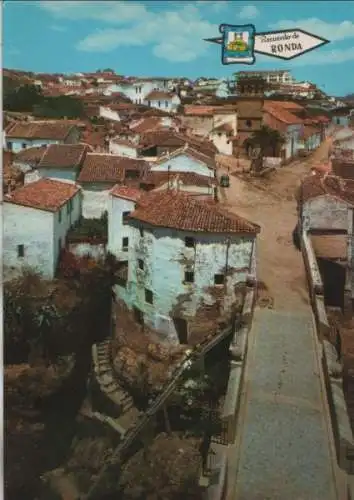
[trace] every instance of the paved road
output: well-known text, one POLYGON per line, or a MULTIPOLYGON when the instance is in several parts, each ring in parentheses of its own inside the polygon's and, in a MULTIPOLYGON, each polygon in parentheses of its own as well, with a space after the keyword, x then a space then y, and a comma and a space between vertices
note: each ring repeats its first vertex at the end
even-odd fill
POLYGON ((264 309, 256 309, 250 337, 245 379, 243 401, 238 429, 239 441, 231 451, 230 476, 230 494, 227 500, 333 500, 338 498, 336 493, 332 457, 333 452, 327 426, 325 402, 316 354, 311 312, 295 314, 264 309), (236 477, 236 485, 231 485, 236 477))

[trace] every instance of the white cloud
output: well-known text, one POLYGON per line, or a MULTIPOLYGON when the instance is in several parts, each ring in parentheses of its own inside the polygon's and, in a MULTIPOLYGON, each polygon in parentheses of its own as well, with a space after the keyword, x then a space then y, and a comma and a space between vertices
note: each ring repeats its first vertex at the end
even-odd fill
POLYGON ((41 2, 41 6, 57 18, 74 20, 81 19, 95 19, 118 26, 98 29, 79 41, 76 48, 81 51, 90 52, 108 52, 123 46, 142 46, 151 45, 153 54, 157 57, 176 62, 190 62, 206 54, 210 47, 203 39, 214 36, 218 33, 218 26, 204 19, 202 13, 194 3, 179 4, 178 8, 162 11, 157 15, 141 4, 133 2, 88 2, 84 1, 41 2))
POLYGON ((346 20, 340 23, 328 23, 317 18, 308 18, 310 19, 294 20, 282 20, 276 23, 270 25, 270 28, 278 30, 300 28, 313 34, 324 37, 330 41, 336 41, 354 37, 354 23, 348 20, 346 20))
POLYGON ((259 12, 260 13, 256 6, 251 5, 247 5, 242 8, 239 13, 239 18, 245 20, 249 20, 254 19, 259 16, 259 12))
POLYGON ((292 60, 292 66, 304 66, 309 64, 314 65, 330 65, 342 63, 352 61, 354 60, 354 47, 350 47, 345 49, 335 49, 323 51, 319 51, 315 50, 309 54, 305 54, 296 59, 292 60))

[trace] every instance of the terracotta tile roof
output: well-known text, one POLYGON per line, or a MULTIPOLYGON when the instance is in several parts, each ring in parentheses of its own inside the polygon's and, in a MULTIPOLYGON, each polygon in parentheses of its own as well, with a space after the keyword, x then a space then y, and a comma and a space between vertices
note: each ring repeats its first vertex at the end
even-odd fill
POLYGON ((201 116, 212 116, 214 113, 214 107, 212 106, 192 105, 185 105, 184 108, 184 114, 186 115, 201 116))
POLYGON ((136 188, 132 187, 124 186, 118 184, 109 192, 112 196, 121 198, 126 199, 132 201, 137 201, 141 196, 145 194, 141 189, 136 188))
POLYGON ((8 138, 40 139, 65 140, 68 135, 74 126, 73 124, 69 124, 64 121, 37 121, 33 122, 17 122, 8 130, 6 134, 8 138))
POLYGON ((18 163, 25 163, 31 165, 37 165, 41 160, 47 149, 47 146, 41 146, 39 147, 35 147, 27 148, 21 151, 15 155, 14 161, 18 163))
POLYGON ((143 176, 141 180, 141 184, 145 184, 157 187, 167 183, 170 178, 171 181, 177 178, 181 180, 184 185, 205 187, 215 185, 216 183, 216 179, 212 178, 192 172, 184 172, 174 171, 169 172, 165 171, 161 172, 155 171, 149 171, 143 176))
POLYGON ((167 100, 172 99, 173 96, 174 95, 167 91, 152 90, 147 96, 146 94, 145 100, 167 100))
POLYGON ((80 188, 74 184, 67 182, 63 182, 47 178, 43 178, 28 184, 12 192, 11 194, 4 197, 4 201, 10 202, 16 204, 38 209, 53 212, 57 211, 70 199, 80 191, 80 188))
POLYGON ((300 204, 304 203, 311 199, 321 196, 328 195, 338 198, 350 204, 354 204, 354 180, 345 180, 337 176, 331 175, 324 176, 320 175, 309 175, 303 179, 299 189, 297 197, 300 204))
POLYGON ((138 220, 154 226, 164 227, 187 231, 221 233, 244 233, 255 234, 260 231, 260 227, 236 215, 232 214, 221 208, 218 203, 206 202, 187 194, 170 190, 172 191, 153 191, 148 193, 139 200, 135 211, 130 214, 128 218, 138 220))
POLYGON ((290 101, 276 101, 268 100, 264 102, 270 103, 268 104, 273 107, 276 106, 281 107, 284 109, 291 111, 291 110, 296 111, 303 111, 305 108, 297 103, 290 101))
POLYGON ((149 117, 140 119, 138 122, 133 123, 130 125, 130 129, 135 132, 140 134, 157 128, 161 125, 161 121, 160 117, 153 116, 149 117))
POLYGON ((278 106, 271 106, 266 100, 264 103, 264 110, 267 114, 268 113, 281 122, 289 125, 296 124, 302 124, 303 120, 294 115, 285 109, 278 106))
POLYGON ((180 148, 168 154, 160 156, 154 163, 154 165, 158 165, 164 163, 170 159, 181 155, 185 155, 190 157, 206 165, 211 169, 216 169, 215 157, 214 153, 212 156, 194 148, 187 144, 180 148))
POLYGON ((81 165, 88 150, 87 146, 80 144, 71 144, 59 145, 53 144, 49 145, 41 160, 38 165, 38 168, 70 168, 77 167, 81 165))
POLYGON ((78 182, 109 183, 121 183, 125 181, 127 171, 132 170, 140 172, 138 178, 143 175, 148 167, 147 161, 139 160, 120 156, 105 154, 101 154, 87 153, 84 163, 78 178, 78 182))

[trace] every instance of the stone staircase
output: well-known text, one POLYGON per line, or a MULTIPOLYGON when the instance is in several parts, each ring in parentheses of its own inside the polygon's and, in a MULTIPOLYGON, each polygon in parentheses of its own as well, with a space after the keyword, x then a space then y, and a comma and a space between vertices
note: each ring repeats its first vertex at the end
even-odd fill
POLYGON ((111 426, 123 436, 127 432, 130 427, 134 425, 139 415, 139 412, 134 405, 132 397, 121 387, 114 374, 111 361, 111 340, 106 340, 92 346, 92 357, 95 376, 102 392, 118 407, 121 414, 118 418, 113 419, 97 412, 92 412, 92 416, 101 421, 105 420, 107 424, 113 421, 111 426))

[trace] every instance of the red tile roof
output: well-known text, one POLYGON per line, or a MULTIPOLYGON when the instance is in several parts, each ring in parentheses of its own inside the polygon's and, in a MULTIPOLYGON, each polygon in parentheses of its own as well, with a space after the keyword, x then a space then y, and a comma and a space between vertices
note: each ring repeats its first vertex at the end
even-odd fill
POLYGON ((42 179, 28 184, 12 192, 11 194, 4 197, 4 201, 45 211, 55 212, 59 210, 65 203, 79 192, 80 188, 72 183, 64 182, 46 178, 42 178, 42 179))
POLYGON ((126 176, 126 172, 132 170, 139 171, 139 178, 144 174, 148 167, 148 163, 144 161, 120 156, 104 154, 87 153, 84 163, 78 178, 78 182, 103 183, 117 183, 124 182, 126 176))
POLYGON ((14 159, 15 163, 23 163, 31 165, 37 165, 41 160, 47 149, 47 146, 41 146, 39 147, 35 147, 27 148, 23 150, 16 154, 14 159))
POLYGON ((169 172, 165 171, 161 172, 157 171, 150 171, 145 174, 141 180, 141 183, 157 187, 167 183, 170 178, 170 180, 178 178, 184 185, 205 187, 215 185, 216 183, 216 179, 203 175, 198 174, 193 172, 185 172, 173 171, 169 172))
POLYGON ((174 95, 169 92, 165 91, 153 90, 145 97, 145 100, 167 100, 172 99, 173 96, 174 95))
POLYGON ((190 157, 206 165, 211 169, 215 169, 216 167, 215 158, 215 154, 210 155, 203 152, 199 150, 195 149, 195 147, 190 147, 187 143, 186 145, 168 154, 160 156, 154 164, 154 165, 158 165, 164 163, 170 159, 181 155, 185 155, 190 157))
POLYGON ((244 233, 255 234, 260 231, 260 227, 236 215, 232 214, 221 208, 218 203, 206 202, 185 193, 170 190, 170 191, 149 192, 139 200, 135 211, 131 213, 128 217, 155 226, 164 227, 186 231, 201 232, 224 233, 244 233))
POLYGON ((201 116, 212 116, 214 113, 214 107, 212 106, 192 105, 185 105, 184 108, 184 114, 186 115, 201 116))
POLYGON ((268 104, 273 107, 277 106, 290 111, 303 111, 305 108, 297 103, 290 101, 276 101, 268 100, 264 102, 270 103, 268 104))
POLYGON ((297 197, 299 202, 303 203, 313 198, 320 196, 329 195, 341 199, 350 204, 354 204, 354 180, 345 180, 339 177, 332 175, 326 175, 324 176, 316 174, 318 175, 310 175, 304 178, 299 188, 297 197))
POLYGON ((160 117, 153 116, 151 117, 143 118, 141 119, 137 122, 133 123, 130 125, 130 129, 135 132, 140 134, 157 128, 161 125, 161 121, 160 117))
POLYGON ((47 149, 39 163, 38 168, 73 168, 80 166, 82 163, 88 150, 87 146, 81 144, 59 145, 54 144, 48 146, 47 149))
POLYGON ((64 121, 34 121, 32 122, 18 122, 13 124, 6 133, 7 138, 35 139, 65 140, 74 126, 73 124, 69 124, 64 121))
POLYGON ((119 185, 117 185, 113 187, 113 189, 109 192, 112 196, 121 198, 126 199, 132 201, 137 201, 144 193, 145 192, 137 188, 119 185))
POLYGON ((303 120, 294 115, 285 109, 278 106, 274 106, 270 105, 266 100, 264 103, 264 111, 272 116, 279 121, 288 125, 297 124, 302 124, 303 120))

